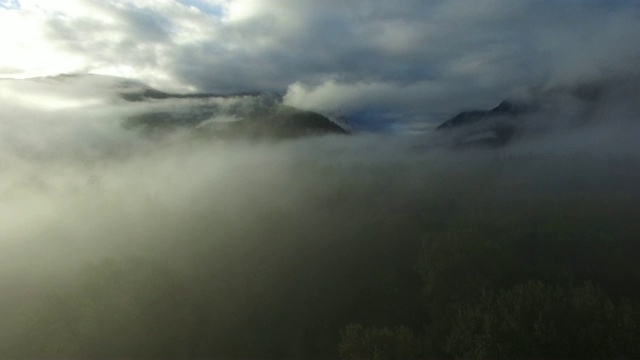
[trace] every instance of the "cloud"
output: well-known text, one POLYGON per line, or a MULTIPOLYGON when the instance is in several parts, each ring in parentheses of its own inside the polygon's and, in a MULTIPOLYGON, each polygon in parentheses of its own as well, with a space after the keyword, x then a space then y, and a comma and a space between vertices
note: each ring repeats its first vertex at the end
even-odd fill
POLYGON ((482 107, 495 101, 494 94, 476 94, 477 89, 470 87, 466 87, 460 82, 427 81, 405 84, 390 82, 361 82, 353 83, 330 80, 316 86, 310 86, 298 82, 290 85, 284 98, 286 104, 294 107, 332 114, 350 114, 366 109, 370 111, 383 113, 401 111, 406 121, 427 122, 437 122, 450 115, 451 110, 461 106, 482 107), (467 99, 461 103, 461 99, 467 99))
POLYGON ((0 7, 1 45, 7 54, 0 62, 3 75, 22 77, 62 72, 91 72, 136 78, 166 90, 229 92, 260 90, 282 92, 289 90, 288 98, 313 109, 346 113, 379 107, 381 99, 388 110, 410 115, 421 111, 426 119, 441 119, 465 108, 476 106, 489 107, 524 86, 553 86, 623 73, 638 73, 640 44, 633 35, 640 32, 640 6, 634 1, 571 1, 493 0, 480 3, 468 0, 404 1, 400 4, 383 1, 240 0, 142 1, 123 0, 104 2, 93 0, 22 0, 19 6, 0 7), (346 95, 342 98, 327 95, 330 88, 346 95), (395 91, 408 96, 394 95, 395 91))
MULTIPOLYGON (((312 86, 298 83, 289 88, 289 99, 305 99, 301 105, 330 110, 341 105, 348 113, 351 105, 377 107, 381 98, 377 92, 368 96, 358 90, 361 81, 373 81, 388 89, 389 96, 383 96, 387 102, 393 102, 393 92, 412 98, 410 110, 419 110, 425 113, 451 113, 476 106, 488 107, 524 87, 568 85, 613 76, 623 73, 633 74, 638 72, 637 60, 640 53, 640 44, 629 37, 638 30, 638 8, 627 4, 607 6, 596 3, 567 2, 560 4, 545 2, 515 2, 493 1, 480 4, 467 1, 449 1, 431 7, 420 21, 411 24, 409 15, 403 16, 403 26, 422 36, 410 39, 412 44, 399 59, 393 58, 392 47, 376 48, 376 62, 363 61, 358 64, 369 77, 351 78, 355 72, 336 73, 323 83, 312 86), (326 90, 335 87, 337 78, 341 88, 351 88, 360 94, 355 102, 345 105, 338 101, 327 105, 326 90), (422 91, 426 83, 437 91, 422 91), (415 96, 406 89, 415 89, 415 96), (393 70, 401 65, 399 72, 393 70)), ((380 44, 403 44, 402 38, 383 42, 377 40, 386 33, 377 28, 378 37, 370 39, 370 48, 380 44)), ((406 99, 396 95, 395 108, 406 108, 406 99)), ((393 20, 386 18, 382 25, 391 25, 393 20)))

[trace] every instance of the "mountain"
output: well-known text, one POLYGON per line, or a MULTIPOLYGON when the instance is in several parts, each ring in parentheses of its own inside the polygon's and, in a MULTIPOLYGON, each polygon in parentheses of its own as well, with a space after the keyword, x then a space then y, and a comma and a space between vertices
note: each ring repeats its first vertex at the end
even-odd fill
POLYGON ((227 120, 215 107, 203 106, 198 106, 194 108, 177 109, 172 111, 153 111, 137 114, 130 117, 125 121, 124 126, 129 129, 140 129, 147 133, 154 133, 183 128, 190 128, 200 134, 224 138, 292 138, 328 134, 347 134, 347 131, 321 114, 309 111, 304 111, 283 105, 277 105, 273 108, 265 109, 248 114, 233 115, 233 120, 227 120), (216 115, 223 117, 216 119, 216 115))
POLYGON ((0 79, 3 90, 0 97, 6 103, 29 109, 47 112, 57 111, 80 112, 93 119, 106 119, 118 121, 127 130, 154 136, 174 131, 193 132, 193 135, 219 138, 282 139, 331 134, 349 134, 346 128, 319 113, 301 110, 285 105, 280 94, 249 92, 232 94, 188 93, 184 94, 164 92, 137 81, 117 77, 87 74, 66 74, 56 76, 25 79, 0 79))
POLYGON ((134 103, 152 103, 156 106, 128 117, 123 126, 130 129, 140 129, 147 133, 156 133, 181 128, 189 128, 201 135, 223 138, 279 139, 330 134, 349 134, 346 129, 323 115, 315 112, 301 110, 283 104, 281 95, 270 93, 241 93, 225 95, 213 94, 178 94, 166 93, 146 86, 132 91, 129 87, 119 93, 123 100, 134 103))
POLYGON ((437 129, 445 129, 473 123, 484 119, 493 117, 494 118, 504 116, 514 117, 525 112, 529 109, 524 106, 519 106, 514 102, 509 100, 505 100, 491 110, 485 110, 465 111, 460 113, 451 119, 438 126, 437 129))
POLYGON ((511 100, 505 100, 495 107, 489 110, 481 110, 465 111, 458 114, 437 127, 437 131, 457 132, 454 136, 454 146, 481 146, 498 147, 503 146, 509 143, 516 132, 518 124, 516 122, 519 116, 526 114, 535 110, 532 106, 521 104, 511 100))
POLYGON ((437 132, 455 147, 479 146, 486 147, 501 147, 523 138, 530 138, 552 133, 570 132, 582 128, 593 126, 613 125, 630 128, 632 124, 637 124, 637 115, 640 110, 640 78, 632 77, 630 78, 588 82, 572 86, 561 86, 545 89, 531 89, 525 97, 504 100, 497 106, 489 110, 477 110, 461 112, 437 127, 437 132))

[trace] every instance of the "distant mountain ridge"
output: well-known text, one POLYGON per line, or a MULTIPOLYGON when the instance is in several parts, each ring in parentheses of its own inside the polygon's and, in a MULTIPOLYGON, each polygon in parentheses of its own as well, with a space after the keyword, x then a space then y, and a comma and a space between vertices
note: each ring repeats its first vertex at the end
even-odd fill
POLYGON ((551 132, 564 131, 604 122, 637 122, 637 115, 640 111, 640 77, 588 82, 574 86, 564 86, 541 90, 533 90, 523 98, 514 98, 505 100, 492 109, 484 110, 463 111, 438 126, 437 132, 445 137, 455 147, 475 146, 492 147, 501 147, 512 143, 516 138, 536 136, 551 132))
POLYGON ((534 111, 534 107, 530 105, 520 104, 512 100, 504 100, 497 106, 489 110, 481 110, 465 111, 460 113, 438 126, 436 130, 449 130, 461 127, 467 128, 473 125, 481 125, 477 130, 467 134, 462 138, 458 139, 458 145, 504 146, 510 141, 516 132, 517 126, 513 121, 521 115, 534 111))

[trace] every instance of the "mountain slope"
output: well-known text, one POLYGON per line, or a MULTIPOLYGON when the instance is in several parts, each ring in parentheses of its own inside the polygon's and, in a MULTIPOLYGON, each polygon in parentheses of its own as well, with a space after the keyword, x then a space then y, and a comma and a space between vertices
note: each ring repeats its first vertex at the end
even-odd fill
POLYGON ((547 89, 532 89, 525 99, 508 99, 489 110, 477 110, 461 112, 437 127, 437 132, 448 138, 452 146, 479 146, 500 147, 512 143, 515 139, 536 137, 553 133, 557 134, 570 132, 595 126, 605 126, 630 127, 638 122, 637 115, 640 111, 640 78, 631 77, 627 79, 619 79, 586 83, 574 86, 566 86, 547 89))

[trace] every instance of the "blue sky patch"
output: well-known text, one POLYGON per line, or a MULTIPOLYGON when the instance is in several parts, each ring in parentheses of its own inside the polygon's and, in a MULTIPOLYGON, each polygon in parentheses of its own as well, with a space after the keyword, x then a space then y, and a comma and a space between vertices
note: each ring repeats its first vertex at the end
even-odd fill
POLYGON ((0 0, 0 8, 9 9, 20 9, 21 7, 20 2, 17 0, 0 0))
POLYGON ((210 4, 203 1, 197 0, 177 0, 181 3, 188 6, 193 6, 197 8, 204 13, 217 16, 222 16, 223 12, 223 6, 210 4))

